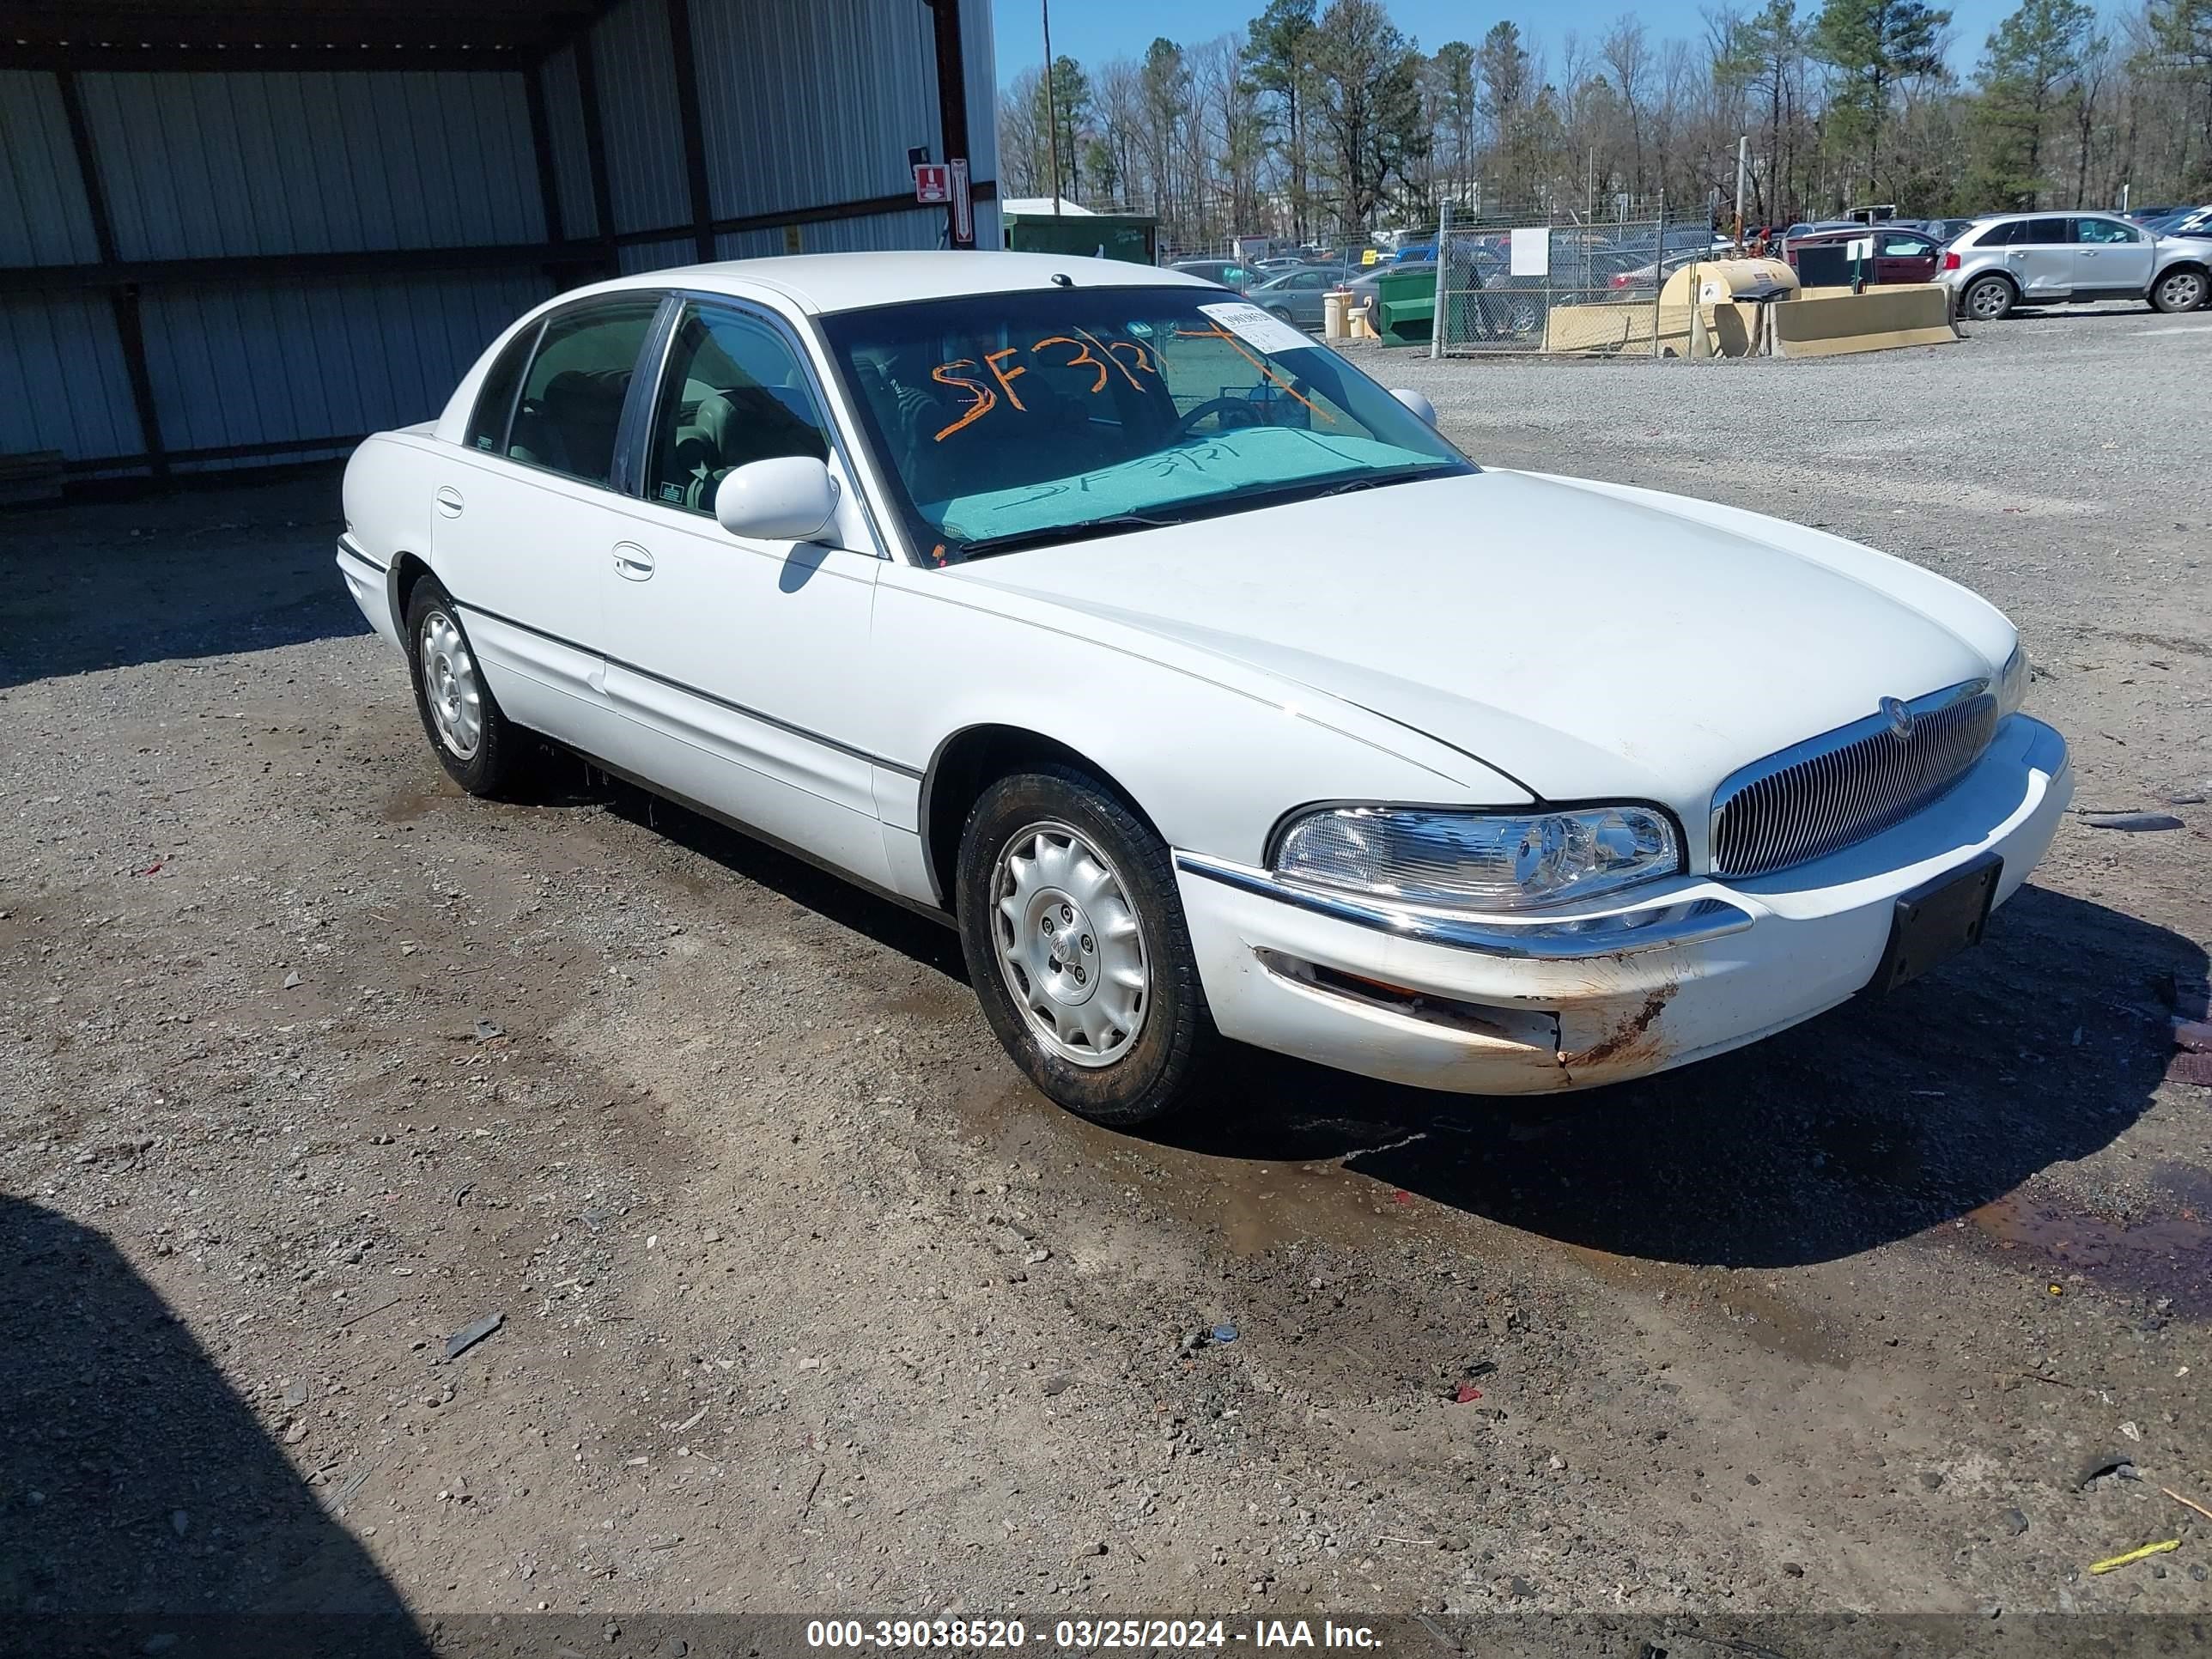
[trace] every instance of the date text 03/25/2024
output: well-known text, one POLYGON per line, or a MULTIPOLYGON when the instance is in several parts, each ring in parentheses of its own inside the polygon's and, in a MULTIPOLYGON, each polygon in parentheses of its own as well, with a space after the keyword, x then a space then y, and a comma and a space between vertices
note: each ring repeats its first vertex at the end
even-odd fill
MULTIPOLYGON (((1222 1620, 1060 1620, 1050 1626, 1049 1646, 1060 1651, 1189 1650, 1231 1648, 1376 1650, 1382 1646, 1380 1634, 1364 1625, 1294 1620, 1255 1620, 1249 1629, 1232 1628, 1222 1620)), ((1048 1645, 1045 1626, 1032 1632, 1019 1620, 834 1620, 809 1621, 805 1639, 810 1649, 876 1650, 978 1650, 1048 1645)))

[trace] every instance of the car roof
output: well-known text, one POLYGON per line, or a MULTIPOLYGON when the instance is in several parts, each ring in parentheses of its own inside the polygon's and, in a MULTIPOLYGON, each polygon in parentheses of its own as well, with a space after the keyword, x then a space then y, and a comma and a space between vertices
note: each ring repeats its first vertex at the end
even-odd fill
POLYGON ((727 261, 648 270, 593 285, 590 292, 608 293, 681 288, 747 298, 769 289, 802 311, 822 313, 913 301, 1053 289, 1060 276, 1077 288, 1184 286, 1215 287, 1186 273, 1118 260, 1033 253, 939 250, 896 252, 837 252, 727 261))

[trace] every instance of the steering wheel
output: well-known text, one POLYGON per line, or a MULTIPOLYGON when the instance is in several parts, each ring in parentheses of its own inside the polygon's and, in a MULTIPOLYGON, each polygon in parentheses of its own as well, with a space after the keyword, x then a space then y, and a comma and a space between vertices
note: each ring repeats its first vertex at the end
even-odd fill
POLYGON ((1201 421, 1210 416, 1218 417, 1223 428, 1257 427, 1265 423, 1264 412, 1261 407, 1248 400, 1224 396, 1212 398, 1195 407, 1182 416, 1178 423, 1178 435, 1186 435, 1201 421))

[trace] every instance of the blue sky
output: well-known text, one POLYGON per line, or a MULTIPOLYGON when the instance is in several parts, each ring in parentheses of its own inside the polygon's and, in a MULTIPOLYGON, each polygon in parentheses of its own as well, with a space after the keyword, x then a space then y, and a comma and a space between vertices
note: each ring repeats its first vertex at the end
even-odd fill
MULTIPOLYGON (((1644 0, 1632 6, 1619 0, 1558 0, 1524 10, 1471 7, 1462 0, 1387 0, 1399 25, 1428 50, 1453 37, 1475 41, 1500 18, 1510 18, 1529 36, 1551 46, 1569 28, 1589 39, 1600 35, 1626 10, 1634 9, 1653 40, 1673 36, 1700 40, 1713 0, 1644 0)), ((1188 45, 1241 29, 1263 8, 1267 0, 1056 0, 1052 13, 1054 51, 1087 63, 1139 53, 1159 34, 1188 45)), ((997 64, 1001 82, 1043 59, 1038 0, 994 0, 997 64)), ((1948 0, 1953 16, 1951 60, 1963 74, 1979 59, 1986 34, 2019 0, 1948 0)), ((1800 0, 1801 13, 1817 10, 1818 0, 1800 0)), ((1756 10, 1757 0, 1738 0, 1737 10, 1756 10)))

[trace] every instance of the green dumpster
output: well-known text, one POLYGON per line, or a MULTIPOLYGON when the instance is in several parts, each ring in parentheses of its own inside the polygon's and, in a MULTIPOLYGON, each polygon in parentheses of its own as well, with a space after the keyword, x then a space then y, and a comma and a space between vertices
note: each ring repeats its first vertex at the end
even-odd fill
POLYGON ((1376 327, 1385 337, 1402 343, 1426 342, 1432 331, 1437 273, 1433 264, 1414 271, 1385 271, 1376 281, 1376 327))

